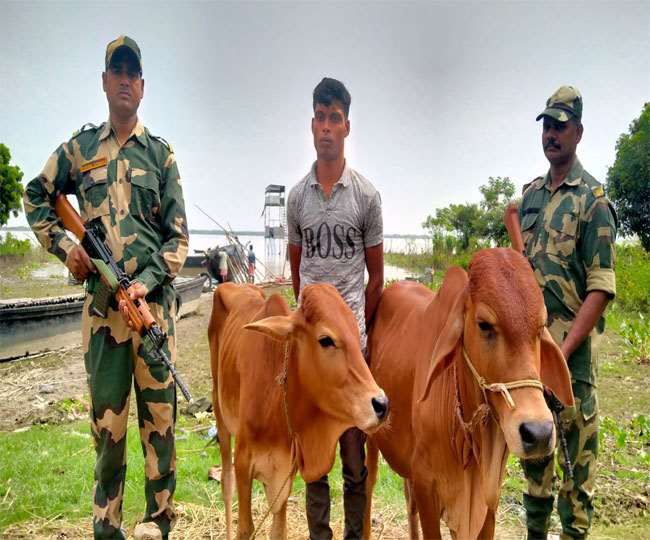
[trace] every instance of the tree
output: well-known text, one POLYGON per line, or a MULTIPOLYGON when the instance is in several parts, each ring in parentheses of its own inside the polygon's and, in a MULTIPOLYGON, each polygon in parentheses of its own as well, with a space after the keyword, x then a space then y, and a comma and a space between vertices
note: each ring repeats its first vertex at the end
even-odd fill
POLYGON ((11 155, 8 147, 0 142, 0 227, 6 224, 11 213, 16 217, 21 209, 21 203, 23 191, 23 187, 21 181, 23 174, 19 167, 10 165, 11 155))
POLYGON ((435 216, 428 216, 422 226, 429 229, 434 236, 442 231, 455 232, 460 238, 462 249, 467 249, 472 238, 480 237, 482 230, 482 219, 483 215, 480 207, 476 204, 452 204, 448 207, 440 209, 436 209, 435 216))
POLYGON ((467 249, 472 239, 484 240, 499 245, 508 245, 509 240, 503 221, 506 206, 515 193, 515 187, 512 181, 507 177, 489 177, 488 183, 478 187, 484 197, 480 204, 453 204, 445 208, 437 209, 434 216, 428 216, 423 224, 424 228, 429 229, 434 239, 441 236, 444 231, 453 232, 459 237, 462 249, 467 249))
POLYGON ((629 133, 622 134, 617 141, 615 163, 608 169, 607 182, 608 194, 616 208, 621 227, 624 234, 637 234, 645 250, 650 252, 650 103, 646 103, 639 118, 632 122, 629 129, 629 133))
POLYGON ((483 195, 484 199, 480 204, 483 212, 482 236, 492 241, 499 246, 505 246, 509 245, 509 238, 504 224, 503 219, 507 205, 512 199, 515 192, 515 184, 507 177, 489 177, 488 184, 480 186, 479 189, 483 195))

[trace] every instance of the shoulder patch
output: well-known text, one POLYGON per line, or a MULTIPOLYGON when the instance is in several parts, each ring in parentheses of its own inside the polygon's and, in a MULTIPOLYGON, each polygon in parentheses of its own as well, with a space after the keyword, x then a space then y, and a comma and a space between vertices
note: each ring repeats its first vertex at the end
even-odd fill
POLYGON ((87 123, 73 133, 72 138, 76 137, 80 134, 85 131, 96 130, 98 129, 98 126, 97 126, 92 123, 87 123))
POLYGON ((170 143, 169 143, 162 137, 149 133, 150 136, 154 139, 162 143, 170 152, 170 153, 174 153, 174 151, 170 143))
POLYGON ((598 198, 600 197, 604 197, 605 193, 603 188, 601 184, 596 186, 592 186, 591 188, 592 194, 593 192, 594 197, 598 198))

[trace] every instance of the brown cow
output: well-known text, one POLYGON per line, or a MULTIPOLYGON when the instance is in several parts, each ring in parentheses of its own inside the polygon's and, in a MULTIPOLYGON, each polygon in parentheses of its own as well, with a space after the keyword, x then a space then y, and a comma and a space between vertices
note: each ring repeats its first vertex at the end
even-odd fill
POLYGON ((214 294, 209 336, 213 382, 213 398, 222 462, 222 492, 226 509, 227 535, 231 539, 233 477, 236 477, 239 510, 238 538, 249 538, 253 531, 251 508, 252 479, 257 479, 264 484, 268 502, 273 513, 272 538, 286 538, 286 504, 297 468, 306 482, 314 481, 328 472, 334 462, 336 444, 343 432, 354 425, 367 432, 377 429, 388 413, 388 400, 373 379, 360 350, 358 327, 351 311, 331 285, 311 285, 303 288, 301 307, 291 313, 284 299, 275 294, 266 300, 260 289, 251 285, 225 284, 218 286, 214 294), (231 454, 230 435, 235 437, 234 476, 231 454))
POLYGON ((555 448, 555 430, 552 414, 546 405, 540 380, 565 404, 573 404, 569 373, 564 358, 545 327, 546 312, 542 295, 526 258, 510 249, 490 249, 478 252, 471 261, 469 276, 461 268, 450 268, 437 295, 421 285, 410 282, 398 283, 384 291, 369 340, 371 371, 391 401, 391 421, 389 427, 372 436, 369 445, 369 494, 364 535, 369 538, 371 494, 377 476, 377 447, 391 467, 404 478, 411 538, 418 538, 417 514, 426 539, 440 538, 440 517, 444 519, 455 539, 493 538, 496 513, 508 450, 520 458, 531 459, 549 454, 555 448), (519 381, 524 385, 508 389, 493 383, 509 383, 519 381), (492 387, 483 390, 478 382, 480 376, 492 387))

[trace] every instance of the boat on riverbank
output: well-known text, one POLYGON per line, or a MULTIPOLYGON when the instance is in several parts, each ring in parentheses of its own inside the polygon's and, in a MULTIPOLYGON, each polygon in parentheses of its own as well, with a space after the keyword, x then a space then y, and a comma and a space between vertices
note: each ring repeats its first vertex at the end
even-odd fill
MULTIPOLYGON (((0 362, 12 360, 46 351, 67 347, 80 342, 80 333, 81 313, 84 302, 84 293, 55 297, 28 299, 9 299, 0 301, 0 362)), ((177 313, 180 318, 196 310, 205 284, 205 276, 201 275, 194 278, 178 277, 172 282, 177 292, 177 313)))

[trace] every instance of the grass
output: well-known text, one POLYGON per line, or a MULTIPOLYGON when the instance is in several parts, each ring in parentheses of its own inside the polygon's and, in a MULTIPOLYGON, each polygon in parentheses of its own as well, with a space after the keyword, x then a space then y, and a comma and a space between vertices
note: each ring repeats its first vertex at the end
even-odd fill
MULTIPOLYGON (((94 454, 87 420, 64 425, 37 425, 27 430, 0 434, 0 533, 21 523, 38 521, 54 523, 59 519, 68 523, 90 523, 94 454)), ((606 421, 603 431, 604 449, 599 477, 599 496, 593 538, 605 539, 614 538, 644 539, 650 519, 644 506, 642 493, 632 494, 631 486, 640 485, 648 478, 650 464, 639 470, 637 462, 624 459, 614 467, 609 461, 616 458, 612 451, 616 446, 616 430, 624 429, 629 433, 637 433, 640 425, 638 421, 613 430, 606 421)), ((175 499, 179 508, 215 504, 219 512, 223 511, 218 483, 207 481, 207 468, 220 462, 215 445, 207 446, 206 430, 213 420, 210 414, 199 413, 197 418, 180 417, 177 426, 177 448, 178 484, 175 499)), ((143 461, 137 427, 132 419, 128 435, 128 465, 124 505, 124 524, 132 526, 141 519, 145 504, 143 492, 143 461)), ((373 515, 390 515, 392 519, 403 522, 406 518, 401 479, 382 462, 374 495, 373 515)), ((510 457, 501 502, 501 516, 502 530, 522 530, 524 516, 521 498, 524 482, 517 459, 510 457)), ((340 464, 338 458, 330 475, 333 523, 342 520, 342 488, 340 464)), ((303 515, 305 490, 303 481, 298 477, 293 483, 292 498, 299 506, 298 515, 303 515)), ((254 492, 258 518, 265 508, 260 483, 254 482, 254 492)), ((554 513, 554 523, 556 530, 559 523, 554 513)))
MULTIPOLYGON (((36 425, 25 431, 1 434, 0 439, 0 531, 11 524, 40 517, 65 516, 66 520, 88 519, 92 512, 91 505, 95 456, 88 421, 78 421, 70 424, 53 426, 49 425, 36 425)), ((204 438, 209 422, 191 421, 181 417, 177 426, 177 456, 178 476, 182 479, 177 488, 177 499, 193 503, 203 503, 206 498, 205 490, 216 490, 216 484, 207 482, 207 469, 217 457, 216 447, 205 448, 207 442, 204 438), (203 425, 207 428, 201 431, 194 431, 203 425)), ((132 523, 141 518, 145 506, 144 493, 143 459, 137 426, 132 420, 127 436, 128 446, 128 462, 126 486, 124 500, 124 518, 126 523, 132 523)))
MULTIPOLYGON (((630 351, 623 330, 642 313, 647 321, 648 309, 636 292, 625 285, 627 277, 643 281, 646 269, 642 253, 623 251, 618 259, 619 295, 607 314, 607 330, 601 345, 599 380, 599 394, 601 417, 601 449, 597 482, 596 514, 592 537, 596 539, 647 539, 650 522, 648 501, 650 497, 650 420, 650 364, 639 362, 630 351)), ((94 455, 87 421, 75 421, 70 424, 35 426, 26 431, 14 433, 0 433, 0 538, 7 528, 58 516, 63 520, 87 524, 90 520, 94 455)), ((177 426, 178 444, 178 486, 176 497, 179 507, 204 509, 206 513, 222 508, 219 484, 207 481, 207 468, 219 462, 216 446, 205 449, 204 429, 212 422, 211 416, 181 417, 177 426)), ((129 462, 124 507, 124 523, 131 526, 142 517, 144 506, 143 483, 143 460, 136 426, 132 425, 128 434, 129 462)), ((501 518, 506 530, 517 531, 514 538, 521 538, 525 513, 521 504, 524 480, 517 460, 510 457, 501 502, 501 518)), ((393 516, 405 534, 405 515, 401 480, 382 463, 375 493, 373 516, 393 516)), ((342 520, 340 465, 338 459, 330 476, 332 499, 332 522, 342 520)), ((386 254, 386 263, 401 266, 408 260, 410 269, 431 267, 431 254, 386 254)), ((299 527, 304 527, 304 483, 298 477, 293 486, 291 505, 299 527)), ((187 336, 183 357, 205 357, 207 345, 204 340, 187 336)), ((80 404, 75 400, 63 400, 56 405, 64 413, 79 413, 80 404)), ((202 374, 193 385, 194 392, 208 391, 209 378, 202 374)), ((259 485, 255 483, 258 515, 266 509, 259 485)), ((285 297, 292 302, 293 293, 287 288, 285 297)), ((441 268, 433 278, 439 280, 444 272, 441 268)), ((553 523, 557 532, 557 513, 553 523)))
POLYGON ((39 247, 31 247, 22 253, 0 254, 0 298, 4 299, 15 298, 28 298, 51 297, 78 293, 83 291, 83 285, 68 285, 62 275, 63 267, 58 258, 39 247), (47 273, 38 277, 33 274, 37 270, 42 269, 49 264, 56 274, 48 277, 47 273))
MULTIPOLYGON (((78 421, 63 425, 37 425, 25 430, 0 434, 0 534, 12 525, 30 521, 63 519, 67 522, 89 521, 92 511, 93 470, 95 457, 88 421, 78 421)), ((207 480, 208 468, 220 462, 218 448, 206 440, 207 429, 213 421, 212 416, 206 413, 199 413, 196 418, 180 417, 177 426, 177 471, 179 480, 175 497, 176 503, 204 505, 211 499, 216 499, 218 507, 222 508, 219 483, 207 480)), ((127 436, 128 462, 123 511, 124 523, 131 526, 141 519, 145 507, 144 492, 143 459, 136 422, 131 418, 127 436)), ((404 517, 402 481, 382 463, 376 491, 378 502, 376 508, 395 507, 398 519, 404 517)), ((332 521, 341 519, 342 480, 339 458, 330 474, 331 497, 333 502, 332 521)), ((302 503, 305 495, 304 481, 298 476, 293 484, 292 497, 302 503)), ((254 482, 254 496, 262 498, 261 484, 254 482)), ((65 403, 63 407, 76 405, 65 403)))

